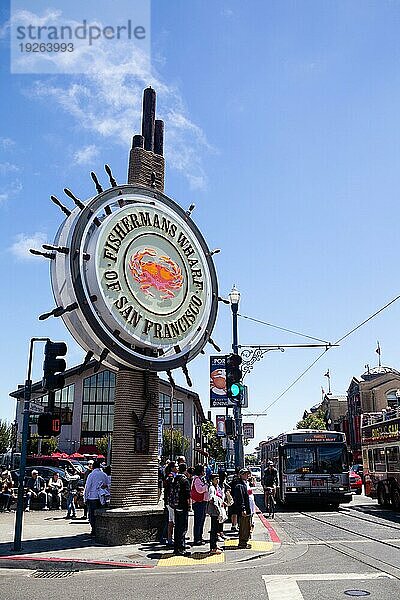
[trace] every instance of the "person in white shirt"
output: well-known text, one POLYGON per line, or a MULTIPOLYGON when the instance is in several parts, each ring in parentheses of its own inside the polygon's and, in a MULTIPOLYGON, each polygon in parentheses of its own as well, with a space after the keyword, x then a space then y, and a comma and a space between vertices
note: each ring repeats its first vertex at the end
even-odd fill
POLYGON ((88 517, 91 528, 90 536, 95 536, 95 511, 101 507, 100 497, 101 493, 101 490, 108 489, 108 476, 100 469, 100 460, 94 460, 93 469, 87 478, 84 493, 84 499, 88 507, 88 517))

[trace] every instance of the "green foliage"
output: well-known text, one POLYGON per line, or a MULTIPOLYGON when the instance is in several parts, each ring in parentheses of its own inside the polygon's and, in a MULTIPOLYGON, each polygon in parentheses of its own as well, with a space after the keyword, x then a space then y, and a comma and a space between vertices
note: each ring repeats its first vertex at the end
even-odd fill
POLYGON ((253 465, 257 464, 257 455, 255 454, 246 454, 245 457, 245 464, 248 465, 253 465))
POLYGON ((179 429, 164 428, 163 433, 163 444, 162 457, 165 459, 170 458, 174 459, 180 455, 185 455, 185 454, 189 447, 190 443, 189 439, 183 435, 179 429), (172 453, 171 450, 171 445, 172 447, 172 453))
POLYGON ((297 429, 309 429, 326 430, 325 413, 323 409, 318 409, 316 412, 307 414, 304 418, 297 423, 297 429))
POLYGON ((58 446, 58 439, 54 437, 50 437, 52 438, 46 438, 42 440, 42 444, 41 451, 43 455, 50 455, 51 453, 56 451, 58 446))
POLYGON ((220 436, 217 436, 216 428, 212 422, 208 421, 202 424, 202 432, 203 436, 207 438, 207 449, 209 456, 217 462, 224 462, 225 458, 225 451, 222 446, 222 440, 220 436))
POLYGON ((11 444, 11 425, 7 421, 3 420, 0 419, 0 453, 4 453, 10 448, 11 444))
MULTIPOLYGON (((50 438, 43 438, 41 445, 41 455, 49 455, 57 450, 58 444, 58 440, 54 436, 50 438)), ((27 454, 38 454, 38 449, 39 435, 36 433, 32 434, 28 440, 28 445, 27 454)))
POLYGON ((96 445, 98 453, 103 455, 107 458, 108 446, 108 436, 103 436, 103 437, 99 439, 96 443, 96 445))
POLYGON ((38 443, 39 437, 37 433, 33 434, 32 434, 28 440, 28 444, 27 451, 28 454, 37 454, 38 452, 38 443))

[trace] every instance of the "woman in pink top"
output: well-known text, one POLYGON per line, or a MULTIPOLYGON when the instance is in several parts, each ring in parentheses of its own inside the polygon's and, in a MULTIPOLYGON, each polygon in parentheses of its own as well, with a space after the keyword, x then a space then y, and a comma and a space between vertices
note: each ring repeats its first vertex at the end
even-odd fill
POLYGON ((194 514, 194 540, 193 545, 202 545, 206 542, 202 539, 206 512, 206 508, 208 499, 208 487, 204 475, 204 466, 199 464, 195 466, 191 487, 191 494, 192 506, 194 514))

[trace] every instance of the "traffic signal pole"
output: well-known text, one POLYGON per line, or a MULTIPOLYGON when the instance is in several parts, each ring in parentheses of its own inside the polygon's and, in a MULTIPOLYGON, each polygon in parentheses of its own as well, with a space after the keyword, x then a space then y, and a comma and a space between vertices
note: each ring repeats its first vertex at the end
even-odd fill
MULTIPOLYGON (((244 467, 244 450, 243 443, 242 420, 242 413, 241 409, 242 393, 240 393, 234 405, 233 412, 236 428, 236 435, 234 443, 235 466, 240 468, 244 467)), ((235 302, 231 300, 232 320, 232 349, 234 354, 238 356, 238 311, 239 301, 235 302)))
POLYGON ((21 550, 22 529, 24 504, 24 485, 26 465, 28 437, 29 431, 30 404, 32 383, 31 377, 34 341, 49 341, 49 338, 31 338, 30 342, 28 363, 27 378, 25 382, 24 397, 23 425, 22 429, 21 452, 19 472, 19 478, 17 502, 17 507, 15 523, 14 542, 13 549, 17 551, 21 550))

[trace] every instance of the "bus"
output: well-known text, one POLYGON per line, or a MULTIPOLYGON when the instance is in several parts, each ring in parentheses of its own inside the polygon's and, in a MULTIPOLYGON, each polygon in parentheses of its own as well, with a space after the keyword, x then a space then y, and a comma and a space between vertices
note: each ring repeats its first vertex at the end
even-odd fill
POLYGON ((335 509, 342 503, 350 502, 352 498, 349 480, 349 457, 344 433, 335 431, 302 429, 281 434, 277 437, 261 443, 261 462, 263 471, 268 461, 272 460, 278 471, 278 480, 277 501, 285 505, 297 502, 305 502, 310 501, 333 505, 335 509))
POLYGON ((365 494, 378 500, 379 505, 392 508, 400 511, 400 420, 399 409, 388 410, 377 413, 363 413, 361 424, 361 434, 365 490, 365 494))

